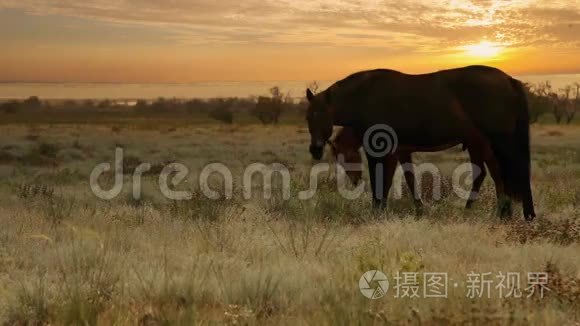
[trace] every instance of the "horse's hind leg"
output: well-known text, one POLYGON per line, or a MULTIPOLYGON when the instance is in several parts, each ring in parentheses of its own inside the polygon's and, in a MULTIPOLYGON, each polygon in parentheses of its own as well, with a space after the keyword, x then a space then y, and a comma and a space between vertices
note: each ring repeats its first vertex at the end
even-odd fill
POLYGON ((403 169, 405 179, 408 186, 413 199, 416 210, 418 215, 423 215, 423 204, 421 198, 421 193, 417 191, 416 184, 414 167, 412 158, 411 153, 403 153, 399 155, 399 162, 403 169))
POLYGON ((513 212, 511 202, 505 192, 504 184, 501 175, 499 164, 493 153, 490 142, 478 132, 470 135, 467 147, 473 162, 484 162, 489 170, 491 176, 495 183, 498 209, 498 215, 502 218, 512 217, 513 212))
POLYGON ((462 131, 464 139, 464 143, 469 151, 472 162, 485 162, 495 184, 498 203, 498 215, 502 218, 507 217, 511 217, 512 213, 512 208, 510 199, 506 196, 505 189, 502 177, 499 163, 495 156, 490 142, 485 135, 482 134, 472 121, 466 114, 459 102, 456 101, 451 104, 450 109, 456 116, 458 120, 458 125, 462 127, 462 131))
POLYGON ((474 173, 477 171, 473 171, 474 175, 474 178, 471 192, 466 204, 466 209, 472 209, 474 202, 478 199, 480 190, 483 183, 487 175, 486 168, 482 159, 475 160, 472 154, 470 153, 471 164, 476 167, 480 170, 478 174, 474 173))

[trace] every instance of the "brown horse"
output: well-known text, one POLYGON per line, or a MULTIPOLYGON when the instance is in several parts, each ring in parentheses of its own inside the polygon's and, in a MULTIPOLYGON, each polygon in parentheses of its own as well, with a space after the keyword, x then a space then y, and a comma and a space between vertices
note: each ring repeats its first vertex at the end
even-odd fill
POLYGON ((525 219, 532 220, 535 216, 530 180, 529 114, 526 95, 522 84, 498 69, 482 66, 471 66, 421 75, 410 75, 390 70, 375 70, 356 73, 334 84, 326 90, 316 95, 307 89, 309 104, 307 119, 311 138, 310 151, 314 159, 321 159, 324 147, 332 133, 333 125, 351 128, 359 142, 364 145, 369 167, 374 206, 384 208, 398 160, 413 152, 443 150, 463 143, 473 161, 484 171, 483 164, 487 166, 496 186, 499 215, 503 217, 511 215, 511 199, 522 200, 525 219), (375 131, 386 131, 394 136, 390 141, 376 137, 375 131))
MULTIPOLYGON (((329 142, 334 157, 337 161, 345 170, 347 176, 351 183, 358 185, 362 179, 362 166, 363 162, 360 150, 363 145, 356 136, 354 132, 351 128, 346 127, 341 129, 329 142), (358 165, 356 169, 346 169, 346 164, 351 165, 353 164, 358 165)), ((399 163, 402 167, 407 185, 417 208, 420 209, 423 204, 420 195, 417 190, 415 185, 416 183, 411 152, 399 153, 399 163)), ((482 185, 487 175, 485 169, 473 174, 474 177, 471 192, 466 204, 467 209, 472 208, 474 203, 477 198, 482 185)), ((478 166, 483 166, 483 162, 470 162, 478 166)))

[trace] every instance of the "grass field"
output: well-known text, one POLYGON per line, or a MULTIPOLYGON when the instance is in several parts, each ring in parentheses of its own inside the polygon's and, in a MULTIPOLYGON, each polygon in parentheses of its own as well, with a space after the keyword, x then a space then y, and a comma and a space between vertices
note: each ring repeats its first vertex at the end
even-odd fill
POLYGON ((467 160, 467 155, 456 149, 441 153, 416 156, 418 161, 436 163, 445 173, 443 200, 429 203, 425 215, 417 219, 408 196, 392 202, 388 211, 380 214, 371 211, 369 194, 349 202, 336 193, 331 178, 325 176, 320 190, 312 201, 282 200, 277 189, 272 199, 263 199, 256 193, 253 199, 243 200, 239 185, 244 167, 254 162, 285 164, 292 174, 292 194, 308 188, 309 167, 313 164, 308 153, 309 132, 301 125, 290 123, 275 127, 246 124, 221 125, 209 121, 192 125, 177 123, 121 124, 2 124, 0 142, 0 321, 10 325, 86 324, 153 325, 180 324, 411 324, 536 324, 579 325, 580 317, 580 126, 532 126, 533 184, 538 220, 531 224, 523 223, 519 204, 512 221, 501 221, 494 216, 495 195, 492 182, 487 180, 475 209, 465 212, 462 201, 450 193, 449 180, 454 166, 467 160), (198 173, 206 163, 222 162, 232 169, 236 186, 233 200, 209 200, 196 193, 190 201, 165 200, 158 189, 158 173, 145 175, 142 199, 136 200, 130 195, 131 176, 126 176, 123 194, 110 201, 98 200, 89 189, 89 174, 96 164, 112 161, 117 146, 124 147, 127 172, 143 161, 158 167, 167 162, 181 162, 191 169, 188 182, 179 187, 195 190, 198 173), (548 289, 544 298, 499 298, 494 278, 490 298, 468 298, 468 274, 473 273, 521 273, 523 283, 529 272, 548 272, 548 289), (423 288, 425 272, 447 273, 450 281, 447 298, 395 298, 394 277, 399 273, 418 273, 417 285, 423 288), (385 298, 369 301, 359 292, 359 278, 368 270, 380 270, 387 275, 392 284, 385 298))

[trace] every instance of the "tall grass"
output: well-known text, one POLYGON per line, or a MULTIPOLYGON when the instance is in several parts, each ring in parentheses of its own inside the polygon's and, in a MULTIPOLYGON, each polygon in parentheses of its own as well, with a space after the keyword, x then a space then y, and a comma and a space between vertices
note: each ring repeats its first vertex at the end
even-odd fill
MULTIPOLYGON (((0 162, 0 280, 0 324, 160 325, 165 324, 308 324, 573 324, 579 322, 580 243, 578 197, 580 165, 568 158, 580 152, 580 129, 558 126, 559 135, 545 136, 545 127, 533 128, 533 182, 539 218, 534 224, 523 223, 519 211, 512 221, 500 221, 493 216, 495 195, 489 179, 474 210, 465 212, 463 202, 449 195, 440 202, 428 202, 424 216, 416 217, 410 199, 392 200, 387 212, 372 212, 368 193, 358 200, 346 201, 336 193, 333 179, 325 177, 318 194, 310 201, 299 201, 294 195, 308 184, 305 173, 312 164, 307 152, 308 135, 295 126, 262 127, 230 126, 183 127, 170 133, 125 127, 119 134, 100 126, 83 127, 83 133, 75 127, 61 125, 35 131, 39 138, 27 141, 28 127, 9 126, 0 146, 17 159, 0 162), (232 168, 236 187, 233 199, 207 200, 196 191, 189 201, 170 201, 159 195, 157 173, 145 174, 143 195, 138 201, 131 197, 131 175, 124 176, 125 188, 119 197, 111 201, 99 201, 91 192, 87 180, 92 167, 101 162, 112 162, 115 145, 121 142, 134 162, 182 162, 195 172, 208 162, 225 162, 232 168), (467 273, 500 272, 548 272, 550 290, 544 299, 467 299, 467 273), (292 199, 284 200, 278 187, 274 187, 272 199, 255 198, 243 200, 239 186, 244 166, 257 161, 270 162, 279 158, 290 162, 293 181, 292 199), (395 299, 394 276, 405 272, 447 272, 453 282, 447 299, 395 299), (357 283, 364 272, 378 268, 391 279, 391 288, 385 298, 371 302, 360 294, 357 283), (68 156, 52 165, 20 165, 17 161, 31 151, 45 157, 59 156, 71 147, 83 151, 83 158, 68 156), (34 145, 41 142, 58 145, 51 149, 34 145)), ((468 160, 464 153, 454 151, 417 158, 447 165, 468 160)), ((195 190, 199 181, 194 172, 181 187, 195 190)))

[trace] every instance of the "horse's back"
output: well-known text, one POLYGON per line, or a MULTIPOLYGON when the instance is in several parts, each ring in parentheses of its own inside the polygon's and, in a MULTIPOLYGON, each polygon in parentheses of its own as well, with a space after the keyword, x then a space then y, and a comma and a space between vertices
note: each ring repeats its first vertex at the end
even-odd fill
POLYGON ((407 74, 394 70, 380 69, 358 72, 336 83, 332 88, 340 88, 351 95, 380 96, 391 99, 395 97, 413 97, 417 98, 424 97, 430 98, 436 94, 463 93, 470 91, 483 93, 494 92, 510 92, 510 76, 496 68, 485 66, 469 66, 424 74, 407 74))
POLYGON ((463 131, 465 124, 463 118, 483 130, 499 131, 512 128, 515 121, 514 115, 505 114, 512 110, 515 94, 511 77, 498 69, 485 66, 471 66, 426 74, 412 75, 390 70, 374 70, 357 73, 336 84, 343 94, 338 94, 337 102, 356 111, 356 115, 367 128, 378 123, 385 123, 397 130, 402 141, 407 142, 416 142, 425 146, 455 141, 463 131))
POLYGON ((514 88, 514 79, 499 69, 483 66, 471 66, 458 70, 451 80, 449 85, 460 104, 462 109, 479 128, 491 133, 500 133, 504 130, 510 130, 514 127, 518 109, 517 104, 519 94, 517 89, 514 88))

